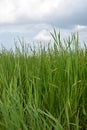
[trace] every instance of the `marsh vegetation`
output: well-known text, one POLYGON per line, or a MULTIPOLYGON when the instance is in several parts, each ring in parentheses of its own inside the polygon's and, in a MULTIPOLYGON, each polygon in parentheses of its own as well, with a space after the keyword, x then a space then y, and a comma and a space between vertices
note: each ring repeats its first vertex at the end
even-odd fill
POLYGON ((47 48, 40 46, 37 52, 35 48, 27 47, 21 40, 21 49, 15 45, 15 52, 11 51, 13 50, 8 51, 4 48, 2 48, 0 58, 0 130, 87 130, 87 48, 84 43, 84 48, 80 48, 79 44, 78 35, 73 34, 66 39, 61 41, 60 34, 54 30, 54 34, 51 34, 54 40, 54 46, 51 46, 51 43, 49 43, 47 48), (32 54, 33 55, 29 55, 29 53, 32 54))

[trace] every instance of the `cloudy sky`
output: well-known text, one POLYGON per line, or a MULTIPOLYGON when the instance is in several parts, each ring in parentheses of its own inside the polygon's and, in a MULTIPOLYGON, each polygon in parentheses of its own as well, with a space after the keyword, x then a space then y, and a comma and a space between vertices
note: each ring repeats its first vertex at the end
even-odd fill
POLYGON ((63 37, 70 35, 71 32, 77 32, 78 30, 79 34, 80 40, 85 41, 87 41, 87 16, 86 12, 87 8, 87 0, 44 0, 0 0, 0 44, 2 44, 7 48, 13 47, 14 39, 20 38, 24 38, 26 41, 30 42, 29 41, 41 40, 48 41, 51 39, 50 32, 51 31, 53 31, 53 28, 57 29, 57 32, 59 29, 63 37))

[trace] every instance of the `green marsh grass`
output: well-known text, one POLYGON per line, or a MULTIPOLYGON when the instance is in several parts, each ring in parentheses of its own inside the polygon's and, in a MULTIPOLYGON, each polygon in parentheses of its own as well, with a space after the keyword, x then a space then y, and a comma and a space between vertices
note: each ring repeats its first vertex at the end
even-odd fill
POLYGON ((80 48, 78 38, 78 34, 74 34, 70 37, 65 40, 61 41, 60 34, 54 30, 54 34, 51 34, 54 40, 54 47, 51 46, 51 43, 49 43, 47 48, 40 46, 38 51, 32 48, 27 48, 26 44, 22 41, 20 41, 21 45, 21 49, 15 45, 15 52, 11 51, 13 50, 8 51, 4 48, 1 52, 0 57, 0 130, 87 130, 87 48, 84 44, 84 49, 80 48))

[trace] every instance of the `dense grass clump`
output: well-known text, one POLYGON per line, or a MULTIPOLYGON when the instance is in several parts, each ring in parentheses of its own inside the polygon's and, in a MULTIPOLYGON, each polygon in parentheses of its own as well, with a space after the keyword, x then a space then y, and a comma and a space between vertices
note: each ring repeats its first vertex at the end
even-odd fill
POLYGON ((54 34, 51 34, 54 40, 54 47, 51 46, 51 43, 49 43, 47 48, 40 46, 38 51, 30 47, 29 49, 25 44, 22 43, 22 48, 15 47, 15 52, 11 51, 7 51, 6 49, 2 49, 0 56, 0 130, 87 130, 87 48, 84 44, 84 49, 80 48, 78 39, 78 35, 73 35, 64 41, 60 39, 60 33, 57 34, 54 30, 54 34))

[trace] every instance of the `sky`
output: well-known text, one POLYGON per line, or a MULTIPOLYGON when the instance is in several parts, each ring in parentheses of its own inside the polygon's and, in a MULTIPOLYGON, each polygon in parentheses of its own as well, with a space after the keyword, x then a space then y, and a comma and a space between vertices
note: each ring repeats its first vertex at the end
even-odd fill
POLYGON ((65 37, 69 35, 73 32, 77 32, 78 30, 80 42, 81 41, 87 41, 87 16, 86 12, 87 8, 87 0, 43 0, 0 0, 0 45, 2 45, 7 48, 12 48, 14 44, 14 40, 20 38, 20 39, 24 38, 27 43, 30 42, 30 43, 33 41, 45 41, 47 42, 51 40, 51 37, 50 32, 54 32, 53 31, 54 28, 61 33, 62 37, 65 37))

